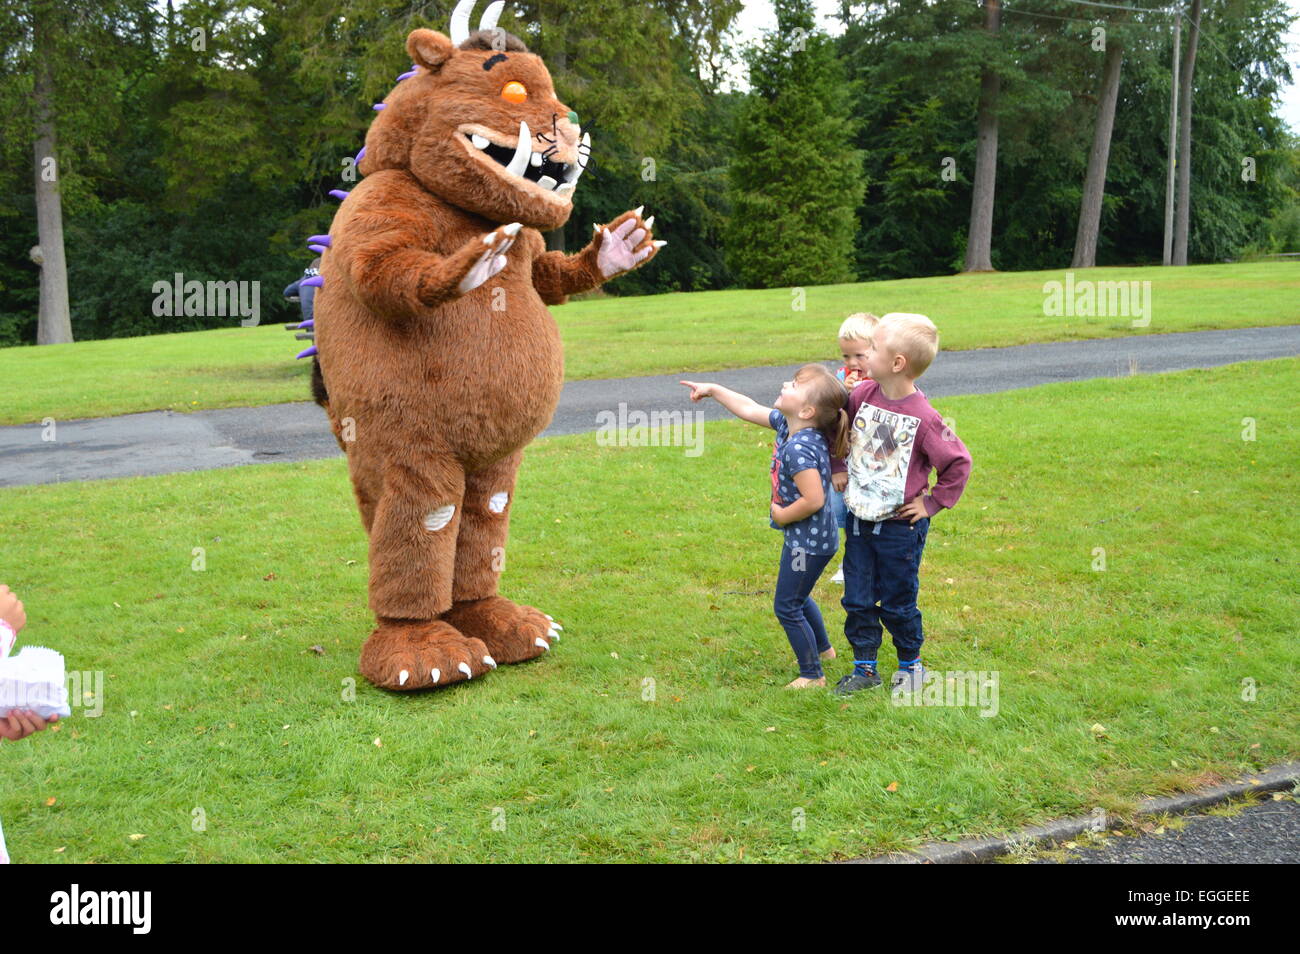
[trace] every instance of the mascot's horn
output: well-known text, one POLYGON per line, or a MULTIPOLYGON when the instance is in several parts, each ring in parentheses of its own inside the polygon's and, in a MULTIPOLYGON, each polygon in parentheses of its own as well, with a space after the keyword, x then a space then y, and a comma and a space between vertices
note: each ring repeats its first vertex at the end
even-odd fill
MULTIPOLYGON (((477 0, 460 0, 452 13, 451 22, 451 38, 453 45, 458 47, 468 38, 470 17, 477 0)), ((500 14, 505 5, 505 0, 495 0, 485 11, 479 25, 478 30, 493 30, 496 26, 500 14)))

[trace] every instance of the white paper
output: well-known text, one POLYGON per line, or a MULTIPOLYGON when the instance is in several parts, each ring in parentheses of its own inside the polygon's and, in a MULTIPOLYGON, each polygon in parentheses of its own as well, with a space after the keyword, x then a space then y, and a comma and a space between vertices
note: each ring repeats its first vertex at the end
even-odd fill
POLYGON ((63 719, 70 716, 63 655, 54 650, 37 646, 25 646, 15 655, 0 659, 0 717, 6 717, 14 710, 29 710, 46 720, 56 713, 63 719))

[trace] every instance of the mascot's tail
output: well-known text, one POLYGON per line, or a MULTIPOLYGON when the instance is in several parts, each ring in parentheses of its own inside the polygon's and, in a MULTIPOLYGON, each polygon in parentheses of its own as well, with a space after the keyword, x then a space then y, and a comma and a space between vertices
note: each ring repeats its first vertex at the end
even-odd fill
POLYGON ((318 357, 313 356, 311 379, 311 390, 314 401, 321 406, 327 408, 329 400, 318 357))

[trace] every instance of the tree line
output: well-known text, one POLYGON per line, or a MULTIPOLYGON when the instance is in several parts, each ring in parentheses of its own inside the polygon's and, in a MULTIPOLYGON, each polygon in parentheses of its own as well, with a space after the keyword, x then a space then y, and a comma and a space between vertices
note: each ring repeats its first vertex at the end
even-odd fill
MULTIPOLYGON (((733 39, 741 0, 668 0, 606 5, 564 0, 510 2, 499 22, 545 59, 560 95, 592 134, 593 150, 568 226, 546 237, 551 248, 581 247, 596 223, 644 203, 669 243, 651 268, 622 277, 607 291, 623 294, 811 284, 946 274, 958 271, 1221 260, 1300 248, 1300 147, 1276 112, 1277 95, 1290 78, 1284 51, 1290 16, 1282 0, 1180 0, 1168 8, 1143 0, 918 0, 843 4, 835 37, 818 28, 809 0, 775 0, 778 28, 746 48, 733 39), (729 70, 742 63, 748 89, 730 89, 729 70)), ((277 293, 312 259, 303 237, 325 231, 377 103, 406 68, 404 36, 417 25, 447 31, 451 2, 406 5, 375 0, 191 0, 180 6, 148 0, 15 0, 0 10, 0 123, 0 345, 187 331, 233 323, 227 316, 155 314, 153 286, 174 280, 261 282, 265 321, 295 317, 277 293)))

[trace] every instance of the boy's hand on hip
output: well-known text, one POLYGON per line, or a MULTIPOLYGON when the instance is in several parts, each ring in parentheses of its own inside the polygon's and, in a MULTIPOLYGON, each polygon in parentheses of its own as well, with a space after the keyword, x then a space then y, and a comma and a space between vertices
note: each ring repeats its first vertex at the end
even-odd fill
POLYGON ((896 511, 894 517, 909 517, 909 524, 914 524, 920 520, 929 516, 924 504, 924 494, 920 494, 911 501, 905 504, 896 511))
POLYGON ((847 485, 848 480, 848 476, 847 472, 837 472, 832 475, 832 484, 834 489, 838 492, 843 493, 847 485))

